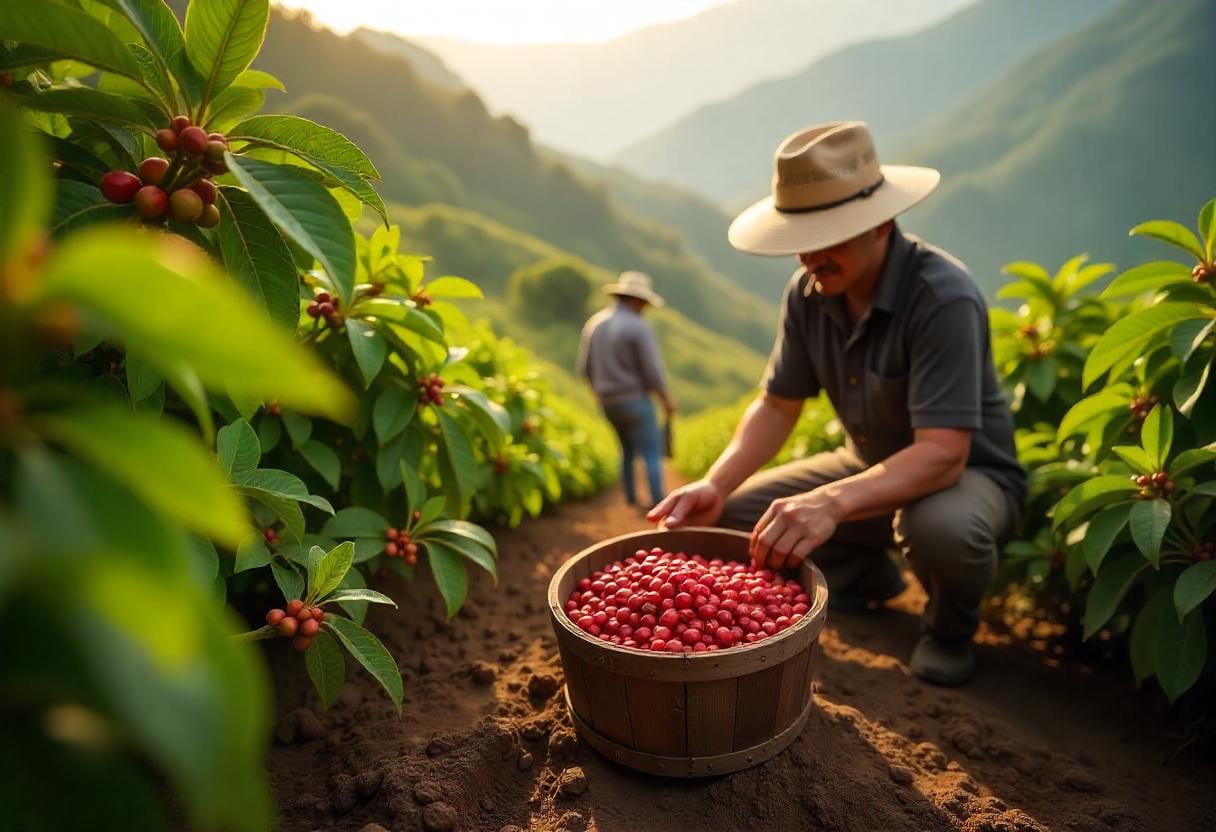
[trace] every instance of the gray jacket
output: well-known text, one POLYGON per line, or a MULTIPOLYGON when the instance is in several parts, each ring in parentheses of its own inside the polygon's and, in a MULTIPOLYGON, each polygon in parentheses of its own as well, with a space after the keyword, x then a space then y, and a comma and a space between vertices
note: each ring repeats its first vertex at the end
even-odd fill
POLYGON ((667 382, 663 371, 656 338, 649 324, 627 304, 619 302, 593 315, 583 327, 579 348, 577 369, 580 376, 588 379, 601 404, 613 404, 642 398, 651 392, 667 397, 667 382))

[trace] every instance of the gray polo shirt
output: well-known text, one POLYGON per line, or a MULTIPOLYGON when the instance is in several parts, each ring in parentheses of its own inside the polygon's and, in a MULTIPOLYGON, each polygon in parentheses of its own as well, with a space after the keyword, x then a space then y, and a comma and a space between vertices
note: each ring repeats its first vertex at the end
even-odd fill
POLYGON ((601 404, 613 404, 644 398, 650 391, 666 395, 667 385, 660 358, 657 340, 649 324, 626 303, 618 302, 592 316, 583 327, 578 356, 578 373, 588 379, 601 404))
POLYGON ((1025 497, 1025 473, 1016 459, 1012 418, 996 375, 992 357, 986 302, 964 265, 945 253, 894 227, 890 249, 869 311, 854 325, 850 323, 844 297, 825 297, 815 290, 804 268, 797 271, 787 286, 782 306, 780 330, 761 386, 770 393, 783 398, 806 399, 826 391, 846 431, 851 449, 871 466, 910 445, 916 428, 955 428, 973 431, 968 466, 981 470, 1020 501, 1025 497))

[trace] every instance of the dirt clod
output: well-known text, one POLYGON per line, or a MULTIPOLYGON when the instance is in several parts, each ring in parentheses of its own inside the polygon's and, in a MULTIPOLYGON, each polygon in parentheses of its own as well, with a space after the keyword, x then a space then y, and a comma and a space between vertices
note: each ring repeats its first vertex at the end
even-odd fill
POLYGON ((888 772, 891 780, 899 785, 906 786, 911 784, 914 780, 914 774, 912 770, 905 766, 893 764, 889 766, 888 772))
POLYGON ((414 799, 420 804, 429 804, 440 800, 443 795, 442 787, 438 783, 431 781, 421 781, 415 786, 413 791, 414 799))
POLYGON ((423 825, 430 832, 447 832, 455 827, 459 818, 459 814, 455 807, 440 800, 424 807, 422 814, 423 825))
POLYGON ((497 669, 493 664, 483 661, 477 661, 472 664, 470 672, 472 680, 480 685, 489 685, 497 678, 497 669))
POLYGON ((537 699, 547 699, 552 697, 558 690, 560 686, 560 682, 558 678, 551 674, 542 674, 538 673, 532 675, 528 681, 528 691, 530 696, 537 699))
POLYGON ((307 708, 297 708, 280 719, 276 727, 275 737, 278 742, 285 745, 305 742, 321 738, 326 734, 324 725, 316 714, 307 708))
POLYGON ((588 781, 584 770, 578 766, 573 766, 564 770, 559 777, 557 785, 560 794, 565 797, 571 798, 579 796, 585 793, 588 787, 588 781))

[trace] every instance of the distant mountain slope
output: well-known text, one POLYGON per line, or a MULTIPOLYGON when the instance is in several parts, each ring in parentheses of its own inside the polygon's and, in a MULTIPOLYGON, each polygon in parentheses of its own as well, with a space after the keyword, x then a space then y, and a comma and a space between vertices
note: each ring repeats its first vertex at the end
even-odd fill
POLYGON ((1146 219, 1171 218, 1193 227, 1198 208, 1216 192, 1216 4, 1209 0, 1175 0, 1166 4, 1127 0, 1101 20, 1022 62, 982 95, 916 138, 904 158, 938 167, 945 173, 941 190, 909 215, 908 226, 966 259, 982 285, 1000 285, 999 266, 1014 259, 1039 259, 1053 267, 1080 250, 1125 266, 1163 252, 1143 240, 1126 236, 1126 230, 1146 219))
POLYGON ((483 96, 494 112, 508 113, 531 127, 541 142, 599 160, 606 158, 706 103, 732 95, 764 78, 779 77, 845 45, 879 37, 902 34, 931 24, 973 0, 741 0, 735 0, 679 21, 645 28, 606 43, 499 46, 427 37, 414 39, 435 54, 483 96))
POLYGON ((692 189, 733 208, 764 192, 771 174, 772 153, 781 139, 804 125, 822 120, 858 118, 870 122, 881 157, 895 162, 892 152, 926 123, 970 99, 1020 61, 1048 43, 1095 20, 1114 5, 1115 0, 983 0, 926 30, 900 37, 863 43, 832 53, 788 77, 759 84, 726 101, 703 108, 669 128, 627 149, 616 158, 620 164, 650 179, 667 180, 692 189))
POLYGON ((469 88, 464 80, 456 74, 435 54, 408 40, 390 32, 385 32, 366 27, 361 27, 350 33, 355 37, 361 39, 382 53, 403 58, 412 66, 417 73, 427 80, 451 91, 459 91, 469 88))

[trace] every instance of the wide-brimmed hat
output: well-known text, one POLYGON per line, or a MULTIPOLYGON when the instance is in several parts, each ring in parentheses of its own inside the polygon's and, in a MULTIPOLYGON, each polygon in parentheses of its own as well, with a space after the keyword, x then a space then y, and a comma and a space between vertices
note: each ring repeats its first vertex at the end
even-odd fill
POLYGON ((656 307, 662 307, 666 301, 653 290, 651 277, 643 272, 635 271, 626 271, 621 273, 616 282, 604 286, 603 290, 606 294, 629 297, 643 300, 656 307))
POLYGON ((863 121, 841 121, 812 125, 786 138, 776 150, 771 195, 746 208, 731 224, 727 236, 733 247, 752 254, 779 256, 819 250, 844 242, 898 215, 926 197, 940 182, 940 173, 932 168, 880 164, 868 127, 863 121))

